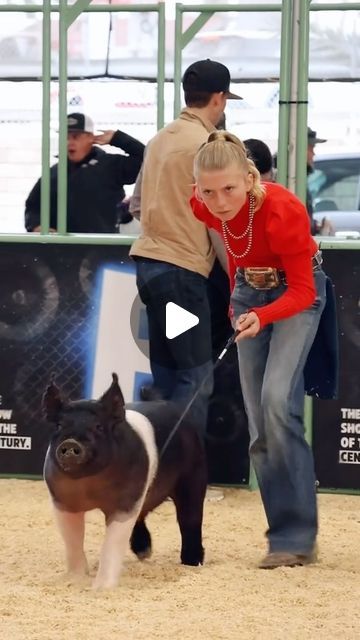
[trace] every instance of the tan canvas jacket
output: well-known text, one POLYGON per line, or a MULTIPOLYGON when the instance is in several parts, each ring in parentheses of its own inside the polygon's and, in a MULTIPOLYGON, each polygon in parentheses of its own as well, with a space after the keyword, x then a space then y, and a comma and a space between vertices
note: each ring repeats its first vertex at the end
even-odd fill
POLYGON ((209 133, 214 130, 214 126, 187 107, 175 121, 160 130, 147 146, 141 177, 141 230, 140 235, 131 248, 130 255, 145 257, 170 263, 200 273, 207 278, 213 265, 215 254, 206 227, 194 217, 189 205, 193 181, 193 159, 201 144, 207 140, 209 133))

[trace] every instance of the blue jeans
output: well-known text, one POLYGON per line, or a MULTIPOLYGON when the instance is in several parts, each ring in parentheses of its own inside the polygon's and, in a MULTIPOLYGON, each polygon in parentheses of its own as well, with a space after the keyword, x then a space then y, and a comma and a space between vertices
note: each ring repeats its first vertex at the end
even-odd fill
MULTIPOLYGON (((304 395, 303 369, 317 330, 326 299, 324 271, 318 269, 313 272, 318 296, 313 305, 304 311, 284 320, 266 326, 254 339, 248 338, 238 342, 238 355, 241 385, 248 418, 250 437, 249 453, 257 478, 268 523, 267 535, 270 552, 283 551, 298 554, 307 554, 313 549, 317 533, 317 511, 314 466, 312 452, 305 439, 303 419, 304 395)), ((254 289, 247 285, 242 275, 237 273, 235 286, 232 296, 232 304, 236 317, 250 308, 271 303, 284 293, 286 285, 282 284, 277 288, 264 291, 254 289)))
POLYGON ((146 308, 148 320, 149 338, 150 364, 155 387, 160 390, 164 399, 170 399, 185 407, 206 378, 201 390, 188 414, 201 434, 205 434, 207 419, 208 401, 213 389, 210 309, 207 294, 207 279, 199 274, 172 264, 136 257, 137 285, 140 297, 146 308), (175 338, 171 339, 166 338, 166 306, 167 302, 173 302, 199 317, 199 324, 175 338))

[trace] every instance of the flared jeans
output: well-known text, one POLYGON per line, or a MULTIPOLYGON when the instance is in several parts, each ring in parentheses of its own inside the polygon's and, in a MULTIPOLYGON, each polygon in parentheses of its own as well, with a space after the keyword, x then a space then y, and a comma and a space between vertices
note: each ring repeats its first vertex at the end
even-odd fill
MULTIPOLYGON (((306 440, 303 420, 304 406, 304 380, 303 371, 309 351, 314 340, 326 299, 325 284, 326 274, 319 267, 313 270, 317 293, 315 301, 311 307, 287 319, 268 325, 254 338, 246 338, 238 342, 238 354, 241 385, 248 419, 250 438, 249 454, 251 462, 255 471, 268 523, 267 535, 270 552, 283 551, 298 554, 308 554, 314 547, 318 525, 314 465, 312 451, 306 440)), ((231 300, 235 318, 251 308, 268 304, 276 300, 286 289, 286 283, 269 290, 252 289, 238 270, 231 300)))

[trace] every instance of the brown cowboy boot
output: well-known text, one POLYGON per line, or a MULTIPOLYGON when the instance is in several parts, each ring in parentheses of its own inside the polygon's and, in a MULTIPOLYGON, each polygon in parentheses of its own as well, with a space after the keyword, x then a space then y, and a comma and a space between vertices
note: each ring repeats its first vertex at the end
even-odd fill
POLYGON ((314 563, 317 561, 317 548, 315 547, 309 554, 298 554, 287 552, 269 552, 258 565, 259 568, 264 569, 274 569, 280 567, 289 567, 302 566, 314 563))

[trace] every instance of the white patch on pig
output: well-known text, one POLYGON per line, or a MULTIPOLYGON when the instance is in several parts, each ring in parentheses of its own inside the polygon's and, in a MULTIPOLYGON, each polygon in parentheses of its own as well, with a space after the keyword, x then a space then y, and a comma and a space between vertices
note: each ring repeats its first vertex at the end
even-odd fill
MULTIPOLYGON (((153 426, 146 416, 133 410, 128 409, 126 412, 126 420, 131 427, 139 436, 143 442, 149 459, 149 465, 148 480, 145 493, 147 491, 156 474, 158 463, 158 453, 156 445, 153 426)), ((144 493, 143 499, 145 497, 144 493)))
POLYGON ((130 513, 118 512, 113 514, 107 524, 105 537, 101 551, 98 571, 93 585, 94 589, 113 588, 118 585, 123 563, 129 543, 130 536, 145 499, 148 489, 154 478, 157 470, 158 462, 158 455, 153 428, 150 422, 144 415, 132 410, 126 410, 126 420, 131 428, 138 434, 144 445, 148 458, 149 463, 147 479, 141 496, 130 513))
POLYGON ((98 570, 93 585, 93 589, 102 589, 115 588, 118 584, 126 552, 128 548, 130 537, 137 518, 140 511, 144 496, 142 496, 131 512, 127 513, 121 512, 117 512, 113 514, 107 524, 105 538, 101 550, 98 570))

